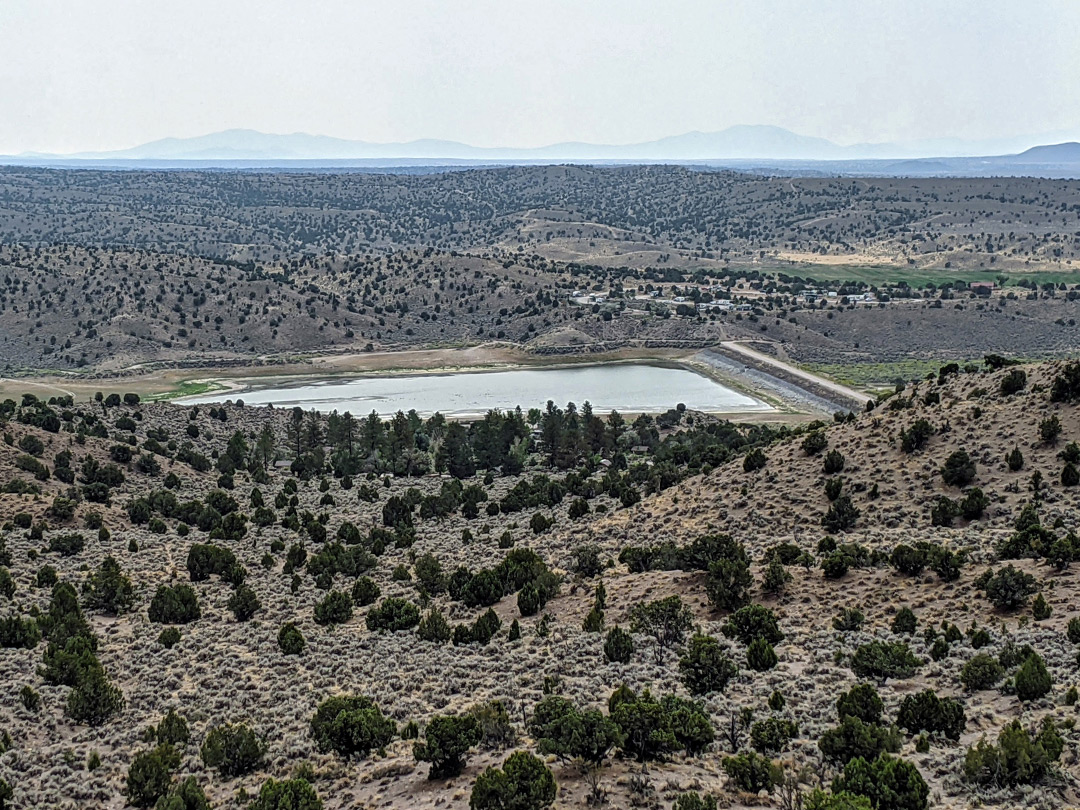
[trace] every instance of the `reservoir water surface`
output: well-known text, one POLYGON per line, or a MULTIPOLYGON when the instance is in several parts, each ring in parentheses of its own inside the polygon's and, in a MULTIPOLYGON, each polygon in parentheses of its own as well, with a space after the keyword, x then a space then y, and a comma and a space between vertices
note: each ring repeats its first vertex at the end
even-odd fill
POLYGON ((615 363, 556 368, 404 375, 368 376, 287 382, 268 381, 264 387, 255 383, 248 389, 217 392, 181 399, 180 404, 199 404, 241 399, 248 405, 298 406, 323 412, 350 412, 360 417, 374 411, 383 416, 412 409, 425 416, 438 411, 449 416, 462 417, 485 414, 489 409, 543 408, 550 399, 561 407, 572 401, 580 408, 587 400, 599 415, 615 410, 631 413, 654 413, 666 411, 680 403, 693 410, 729 413, 770 411, 772 407, 688 369, 640 363, 615 363))

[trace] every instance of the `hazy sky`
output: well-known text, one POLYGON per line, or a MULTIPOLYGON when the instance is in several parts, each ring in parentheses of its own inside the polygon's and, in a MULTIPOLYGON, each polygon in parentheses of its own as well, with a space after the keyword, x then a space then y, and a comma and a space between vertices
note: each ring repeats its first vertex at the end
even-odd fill
POLYGON ((1076 0, 781 0, 379 0, 0 0, 0 153, 115 149, 167 136, 189 136, 238 127, 283 133, 300 131, 381 142, 435 137, 481 145, 536 146, 566 140, 618 143, 641 141, 692 130, 713 131, 735 124, 773 124, 844 143, 954 136, 972 139, 1080 129, 1080 3, 1076 0))

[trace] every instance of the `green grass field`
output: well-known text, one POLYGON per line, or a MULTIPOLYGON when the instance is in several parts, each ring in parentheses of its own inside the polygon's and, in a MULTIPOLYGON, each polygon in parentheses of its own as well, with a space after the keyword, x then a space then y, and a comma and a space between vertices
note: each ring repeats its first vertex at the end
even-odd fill
POLYGON ((173 390, 169 391, 146 395, 143 399, 149 401, 165 401, 190 396, 200 395, 215 390, 223 390, 224 386, 209 382, 184 381, 177 384, 173 390))
POLYGON ((811 363, 800 364, 802 368, 850 387, 861 389, 891 389, 897 380, 911 381, 924 378, 931 373, 936 374, 946 360, 905 360, 896 362, 843 364, 811 363))

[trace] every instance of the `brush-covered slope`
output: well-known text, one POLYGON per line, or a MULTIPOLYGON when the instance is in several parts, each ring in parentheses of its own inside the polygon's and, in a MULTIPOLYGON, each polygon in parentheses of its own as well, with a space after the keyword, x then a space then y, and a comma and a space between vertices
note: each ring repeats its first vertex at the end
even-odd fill
POLYGON ((98 403, 6 403, 0 444, 1 648, 0 777, 13 791, 12 807, 151 805, 190 777, 215 807, 245 806, 269 779, 303 778, 328 807, 466 808, 480 774, 518 749, 538 754, 557 782, 556 807, 578 806, 605 793, 611 806, 669 807, 686 791, 711 795, 727 807, 783 806, 783 795, 846 787, 887 807, 1067 807, 1077 804, 1075 731, 1077 490, 1065 470, 1080 434, 1080 364, 1060 363, 947 374, 909 389, 848 421, 786 436, 675 411, 628 425, 563 413, 533 429, 513 416, 466 429, 403 416, 377 426, 239 405, 194 409, 115 398, 98 403), (412 738, 428 745, 445 715, 476 717, 476 731, 463 732, 461 774, 430 778, 412 738), (381 730, 345 715, 335 747, 311 731, 323 701, 343 694, 368 696, 395 726, 381 730), (589 748, 542 717, 569 708, 588 710, 599 735, 591 769, 572 759, 589 748), (1046 767, 994 771, 984 749, 1015 719, 1010 757, 1025 743, 1046 767), (139 779, 170 709, 185 718, 190 738, 159 754, 157 783, 139 779), (841 726, 836 699, 860 683, 880 696, 880 709, 841 726), (250 728, 252 757, 217 761, 213 743, 224 723, 250 728), (673 596, 680 601, 674 619, 655 633, 643 608, 673 596), (899 768, 908 768, 902 806, 872 791, 899 768), (299 654, 280 643, 290 622, 305 639, 299 654), (945 484, 940 471, 958 450, 950 478, 973 476, 964 487, 945 484), (908 765, 858 763, 884 749, 908 765), (942 527, 946 513, 943 497, 969 511, 942 527), (608 698, 622 684, 637 694, 625 707, 608 698), (627 631, 633 649, 623 656, 609 632, 627 631), (903 450, 901 435, 926 438, 913 453, 903 450), (842 455, 842 470, 823 473, 830 452, 842 455), (1012 584, 983 575, 1012 567, 1012 584), (182 615, 190 587, 199 615, 182 615), (1024 459, 1015 471, 1005 459, 1016 448, 1024 459), (844 479, 831 502, 824 484, 844 479), (403 629, 386 629, 392 611, 403 629), (822 524, 831 504, 837 524, 822 524))

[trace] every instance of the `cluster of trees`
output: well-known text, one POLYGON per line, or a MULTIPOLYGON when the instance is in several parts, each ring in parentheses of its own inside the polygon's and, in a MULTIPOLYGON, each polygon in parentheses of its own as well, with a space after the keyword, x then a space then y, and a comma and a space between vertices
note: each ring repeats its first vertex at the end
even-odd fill
POLYGON ((529 722, 529 733, 536 740, 538 751, 567 760, 579 759, 594 766, 601 764, 611 750, 617 750, 642 762, 661 761, 678 752, 694 756, 703 753, 713 742, 715 733, 707 712, 701 704, 672 695, 655 698, 647 688, 639 694, 624 685, 614 691, 609 699, 607 716, 597 710, 581 710, 570 701, 557 695, 550 695, 538 704, 529 722))
POLYGON ((72 687, 67 696, 66 711, 75 722, 94 726, 102 725, 124 708, 124 698, 119 689, 111 683, 97 656, 98 641, 85 618, 79 603, 76 591, 69 583, 57 582, 53 587, 48 612, 38 619, 41 634, 48 642, 44 655, 44 665, 40 672, 47 683, 72 687))
POLYGON ((646 547, 628 546, 620 552, 619 561, 627 565, 631 571, 664 570, 707 571, 706 592, 715 609, 734 610, 749 602, 749 589, 753 583, 750 571, 750 559, 743 544, 722 533, 700 536, 685 547, 668 542, 646 547))

